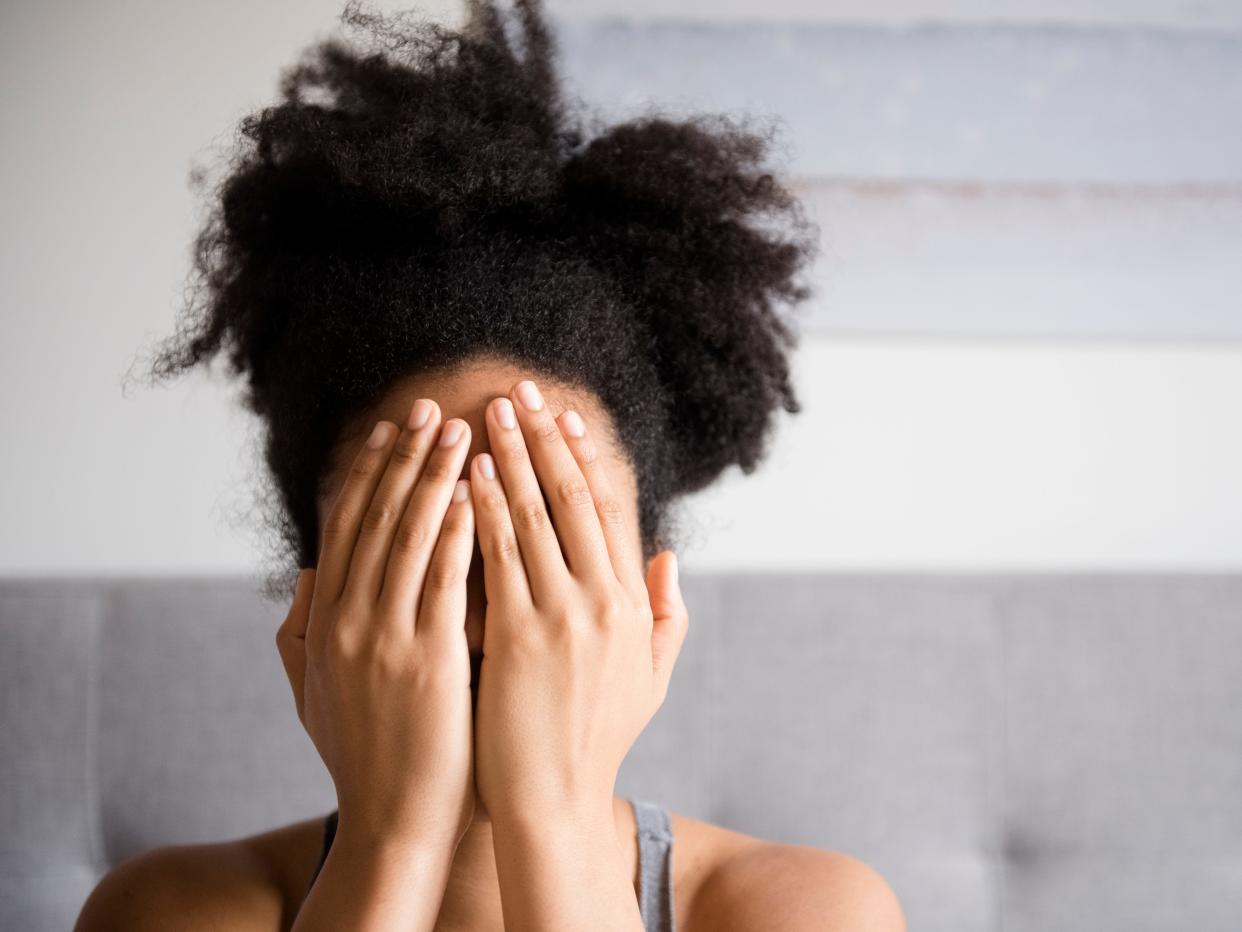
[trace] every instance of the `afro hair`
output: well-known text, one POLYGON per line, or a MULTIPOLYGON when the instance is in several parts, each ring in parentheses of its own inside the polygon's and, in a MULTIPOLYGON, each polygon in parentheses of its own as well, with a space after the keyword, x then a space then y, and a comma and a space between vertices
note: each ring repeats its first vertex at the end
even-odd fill
POLYGON ((750 474, 764 456, 776 408, 799 412, 787 360, 797 335, 780 313, 811 294, 796 277, 817 251, 818 230, 765 162, 774 135, 724 115, 664 116, 654 111, 611 126, 566 105, 556 71, 557 51, 538 0, 516 1, 513 14, 472 0, 460 31, 404 13, 381 15, 348 2, 339 18, 362 41, 322 40, 281 74, 279 102, 243 117, 227 172, 211 190, 209 209, 195 240, 184 314, 151 363, 150 376, 161 381, 223 354, 232 375, 244 378, 240 398, 262 425, 266 513, 281 561, 268 592, 289 591, 298 567, 316 566, 319 541, 317 506, 328 465, 345 429, 399 381, 416 372, 453 367, 481 354, 508 359, 599 398, 635 472, 644 557, 672 545, 671 505, 680 497, 710 485, 731 464, 750 474))

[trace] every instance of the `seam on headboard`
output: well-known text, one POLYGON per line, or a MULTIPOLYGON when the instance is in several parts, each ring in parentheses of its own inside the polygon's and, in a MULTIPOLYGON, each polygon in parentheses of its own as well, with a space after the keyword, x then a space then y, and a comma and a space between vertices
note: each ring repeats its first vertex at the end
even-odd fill
POLYGON ((727 589, 732 583, 732 577, 718 577, 708 589, 711 593, 704 650, 705 672, 697 700, 700 704, 696 710, 703 712, 702 760, 696 770, 696 781, 704 797, 700 811, 706 813, 706 818, 715 820, 720 818, 714 793, 719 765, 717 742, 717 698, 719 691, 721 627, 723 623, 727 589))
POLYGON ((89 630, 85 635, 90 639, 87 655, 86 722, 86 747, 84 753, 85 764, 86 808, 88 815, 87 833, 89 841, 91 866, 100 874, 110 868, 104 838, 102 804, 100 786, 100 745, 101 723, 100 719, 101 661, 101 638, 110 601, 107 588, 101 587, 95 590, 91 603, 89 630))
POLYGON ((1010 829, 1009 820, 1009 752, 1011 699, 1009 671, 1011 642, 1010 633, 1010 606, 1014 598, 1013 583, 1002 580, 992 586, 992 622, 995 626, 999 652, 997 676, 999 680, 998 722, 999 746, 993 750, 998 756, 994 802, 995 810, 992 814, 992 822, 999 848, 996 852, 996 927, 999 932, 1004 932, 1008 913, 1008 860, 1010 829))

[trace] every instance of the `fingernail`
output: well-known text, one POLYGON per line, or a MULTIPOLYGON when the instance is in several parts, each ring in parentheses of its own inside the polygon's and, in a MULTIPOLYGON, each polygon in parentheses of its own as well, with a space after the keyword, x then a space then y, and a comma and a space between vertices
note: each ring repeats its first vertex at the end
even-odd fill
POLYGON ((565 412, 562 418, 566 433, 572 437, 579 438, 585 435, 585 426, 583 420, 577 412, 570 409, 565 412))
POLYGON ((455 486, 452 498, 454 502, 464 502, 468 496, 468 484, 466 480, 459 479, 455 486))
POLYGON ((478 455, 480 472, 488 479, 494 479, 496 475, 494 461, 490 454, 486 453, 482 453, 478 455))
POLYGON ((537 387, 533 381, 527 380, 523 380, 517 387, 517 393, 520 401, 527 410, 534 411, 542 410, 543 405, 543 400, 537 387))
POLYGON ((430 401, 427 399, 419 399, 413 407, 408 421, 408 425, 411 430, 417 430, 423 427, 428 421, 432 408, 430 401))
POLYGON ((439 442, 441 446, 449 447, 456 443, 460 437, 464 429, 464 423, 458 420, 450 420, 444 427, 441 434, 439 442))
POLYGON ((497 402, 495 411, 497 420, 505 429, 513 429, 516 425, 516 418, 514 409, 512 403, 506 398, 500 398, 497 402))
POLYGON ((389 423, 384 421, 380 421, 375 426, 367 442, 368 447, 374 449, 382 447, 387 442, 389 423))

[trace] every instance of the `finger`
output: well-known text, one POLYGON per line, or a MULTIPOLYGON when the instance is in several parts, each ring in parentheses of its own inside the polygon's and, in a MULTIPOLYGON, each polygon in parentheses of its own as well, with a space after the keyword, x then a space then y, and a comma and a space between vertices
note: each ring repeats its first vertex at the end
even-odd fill
POLYGON ((536 384, 528 379, 514 387, 513 394, 519 401, 513 405, 537 481, 551 508, 554 531, 569 569, 578 578, 588 582, 617 581, 591 489, 574 455, 568 447, 560 425, 545 405, 536 384))
POLYGON ((465 618, 467 606, 466 582, 474 549, 474 521, 469 482, 460 478, 455 484, 426 575, 421 597, 416 612, 415 632, 421 637, 459 640, 464 664, 468 660, 465 633, 465 618))
POLYGON ((330 602, 338 601, 344 589, 362 517, 368 507, 388 461, 389 449, 398 429, 390 422, 381 420, 376 424, 367 440, 357 452, 335 501, 325 519, 321 534, 320 553, 317 566, 316 596, 330 602))
POLYGON ((534 604, 538 607, 563 592, 571 577, 539 483, 534 472, 526 441, 516 419, 513 401, 504 397, 493 400, 487 407, 485 418, 489 434, 490 448, 510 511, 511 521, 529 581, 529 588, 534 604))
POLYGON ((390 553, 409 500, 440 435, 448 432, 456 422, 459 433, 464 422, 450 420, 441 427, 441 414, 438 405, 430 399, 418 399, 395 440, 379 482, 362 518, 345 585, 345 591, 360 596, 364 604, 375 604, 383 587, 390 553))
POLYGON ((679 584, 677 559, 673 551, 663 551, 652 560, 648 568, 647 585, 653 616, 652 643, 653 674, 654 686, 658 703, 662 704, 666 695, 672 672, 682 647, 688 628, 689 617, 679 584))
POLYGON ((472 460, 470 485, 480 553, 483 560, 485 592, 488 602, 511 609, 530 606, 533 600, 523 556, 513 527, 508 501, 493 458, 489 453, 479 453, 472 460))
POLYGON ((580 413, 568 408, 557 420, 568 449, 575 460, 590 489, 595 517, 609 555, 612 570, 625 588, 637 597, 645 588, 642 568, 644 563, 640 536, 627 520, 627 512, 600 462, 598 448, 580 413))
POLYGON ((464 420, 453 418, 445 423, 409 497, 387 554, 380 599, 395 610, 391 617, 407 618, 413 628, 426 576, 443 522, 468 454, 471 434, 469 426, 464 420))
POLYGON ((287 616, 277 630, 275 640, 278 651, 292 690, 299 721, 304 719, 304 690, 306 667, 306 633, 308 628, 316 570, 312 568, 300 570, 293 599, 287 616))

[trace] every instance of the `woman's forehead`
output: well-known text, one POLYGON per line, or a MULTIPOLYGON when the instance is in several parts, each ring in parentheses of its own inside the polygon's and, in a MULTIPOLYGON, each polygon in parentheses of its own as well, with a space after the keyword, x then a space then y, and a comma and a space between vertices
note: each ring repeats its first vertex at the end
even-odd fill
POLYGON ((431 398, 441 411, 441 422, 458 417, 470 426, 470 444, 460 477, 468 479, 473 456, 490 449, 485 418, 486 407, 495 397, 511 397, 514 386, 524 379, 531 379, 538 385, 548 410, 555 417, 570 407, 582 416, 600 455, 599 462, 617 493, 625 500, 636 495, 633 475, 626 458, 618 448, 610 417, 593 394, 551 380, 541 374, 505 361, 482 360, 459 366, 450 371, 423 373, 407 378, 390 389, 378 403, 347 425, 328 463, 322 495, 318 504, 321 517, 328 503, 335 499, 348 468, 377 420, 386 420, 403 427, 414 404, 420 398, 431 398))

